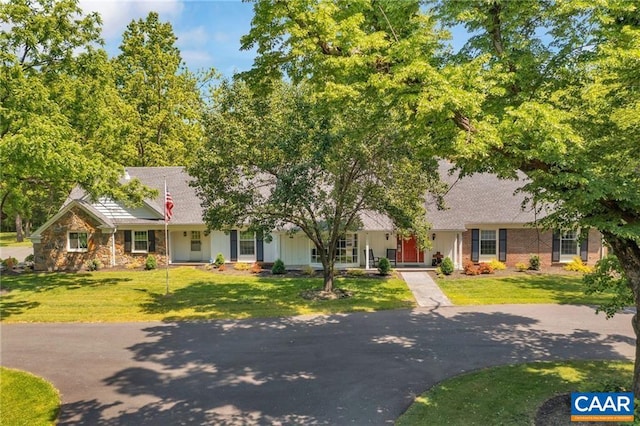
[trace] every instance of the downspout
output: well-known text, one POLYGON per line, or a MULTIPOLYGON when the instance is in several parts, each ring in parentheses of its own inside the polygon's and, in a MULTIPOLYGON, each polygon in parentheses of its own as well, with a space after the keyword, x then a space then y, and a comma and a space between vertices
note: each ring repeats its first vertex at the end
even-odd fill
POLYGON ((115 240, 116 236, 117 228, 113 228, 111 236, 111 265, 112 267, 116 266, 116 257, 115 240))

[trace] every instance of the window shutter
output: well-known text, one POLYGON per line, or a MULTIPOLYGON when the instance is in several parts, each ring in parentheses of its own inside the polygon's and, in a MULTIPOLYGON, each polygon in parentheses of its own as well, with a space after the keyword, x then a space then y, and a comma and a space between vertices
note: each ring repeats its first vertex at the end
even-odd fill
POLYGON ((478 262, 479 260, 479 229, 472 229, 471 232, 471 261, 474 262, 478 262))
POLYGON ((501 262, 506 262, 507 256, 507 229, 499 229, 499 259, 497 259, 501 262))
POLYGON ((124 233, 124 250, 126 253, 130 253, 132 249, 132 232, 129 230, 125 230, 124 233))
POLYGON ((256 261, 260 262, 264 261, 264 240, 262 231, 260 231, 256 233, 256 261))
POLYGON ((586 234, 580 244, 580 253, 581 259, 584 263, 588 261, 588 231, 585 231, 586 234))
POLYGON ((237 261, 238 257, 238 231, 236 230, 231 230, 230 233, 230 259, 232 262, 237 261))
POLYGON ((152 253, 156 251, 156 246, 155 231, 153 230, 148 230, 148 252, 152 253))
POLYGON ((552 262, 559 262, 560 260, 560 234, 557 230, 553 233, 552 244, 552 262))

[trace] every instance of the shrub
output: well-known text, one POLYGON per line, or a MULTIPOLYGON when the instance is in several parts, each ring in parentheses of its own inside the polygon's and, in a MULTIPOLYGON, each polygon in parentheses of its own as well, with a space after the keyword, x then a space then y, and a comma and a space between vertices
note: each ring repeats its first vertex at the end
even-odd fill
POLYGON ((492 274, 495 272, 494 271, 491 265, 488 263, 483 262, 478 265, 479 270, 480 274, 492 274))
POLYGON ((153 270, 157 268, 157 261, 154 255, 148 255, 145 262, 145 269, 148 270, 153 270))
POLYGON ((523 272, 527 270, 528 269, 528 265, 523 262, 519 262, 515 264, 515 267, 518 272, 523 272))
POLYGON ((102 262, 99 259, 95 258, 91 260, 88 260, 85 264, 85 268, 89 271, 96 271, 102 268, 103 266, 102 262))
POLYGON ((129 269, 136 269, 142 266, 142 265, 138 260, 134 260, 132 261, 126 265, 126 268, 129 269))
POLYGON ((218 267, 218 271, 222 272, 226 270, 226 266, 224 263, 222 264, 218 267))
POLYGON ((260 264, 261 263, 255 262, 251 265, 251 273, 256 274, 257 274, 261 273, 262 269, 262 268, 260 264))
POLYGON ((391 264, 389 260, 385 257, 384 257, 379 260, 378 265, 378 270, 380 274, 384 276, 389 275, 389 274, 391 270, 391 264))
POLYGON ((302 272, 304 275, 313 276, 317 273, 316 272, 314 268, 309 265, 307 265, 302 268, 302 272))
POLYGON ((18 265, 18 260, 14 257, 8 257, 2 261, 2 265, 6 268, 8 269, 12 269, 18 265))
POLYGON ((570 263, 564 265, 563 269, 570 271, 574 271, 584 273, 589 273, 593 272, 593 268, 585 264, 579 256, 575 256, 570 263))
POLYGON ((489 262, 488 263, 494 271, 502 270, 506 270, 506 264, 496 259, 493 259, 489 262))
POLYGON ((359 269, 347 269, 346 271, 346 275, 352 277, 361 277, 366 275, 366 271, 358 268, 359 269))
POLYGON ((464 262, 463 267, 464 273, 467 275, 479 275, 480 273, 480 268, 473 263, 472 261, 468 260, 464 262))
POLYGON ((236 262, 234 265, 234 269, 240 271, 246 271, 250 269, 251 267, 252 266, 248 263, 240 262, 236 262))
POLYGON ((538 255, 531 255, 529 259, 529 269, 537 271, 541 270, 540 269, 540 259, 538 255))
POLYGON ((448 257, 446 257, 442 262, 440 266, 440 269, 443 275, 450 275, 453 273, 454 269, 454 265, 452 260, 448 257))
POLYGON ((33 263, 34 261, 34 254, 29 254, 31 255, 26 256, 24 260, 25 263, 33 263))
POLYGON ((277 259, 274 263, 271 269, 272 274, 277 275, 285 274, 286 273, 286 269, 284 263, 281 259, 277 259))
POLYGON ((219 268, 221 265, 225 264, 225 259, 223 254, 222 253, 218 253, 213 263, 215 266, 219 268))

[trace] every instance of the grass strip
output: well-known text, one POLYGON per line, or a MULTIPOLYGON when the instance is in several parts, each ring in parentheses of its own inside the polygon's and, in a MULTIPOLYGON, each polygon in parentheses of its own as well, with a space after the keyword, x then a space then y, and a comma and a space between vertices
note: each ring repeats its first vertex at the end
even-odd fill
POLYGON ((0 425, 24 426, 55 425, 61 402, 58 390, 44 379, 23 371, 0 367, 0 391, 1 405, 0 414, 0 425))

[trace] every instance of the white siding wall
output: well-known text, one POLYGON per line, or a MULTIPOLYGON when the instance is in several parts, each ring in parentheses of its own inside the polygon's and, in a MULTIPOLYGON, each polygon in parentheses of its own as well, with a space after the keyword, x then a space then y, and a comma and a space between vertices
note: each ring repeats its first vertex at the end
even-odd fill
POLYGON ((212 231, 210 235, 210 248, 211 257, 215 260, 218 253, 222 253, 226 261, 229 262, 230 260, 230 235, 225 233, 221 231, 212 231))
MULTIPOLYGON (((366 263, 365 253, 367 237, 369 241, 369 248, 373 250, 374 256, 379 258, 386 257, 387 253, 386 254, 387 249, 392 249, 396 248, 396 235, 389 233, 389 240, 386 239, 386 232, 371 232, 367 233, 360 233, 359 236, 358 246, 359 252, 360 266, 364 267, 366 263)), ((371 269, 374 265, 369 265, 371 269)))
POLYGON ((287 234, 282 234, 280 241, 281 258, 285 265, 285 266, 294 265, 308 265, 310 260, 310 243, 308 238, 302 234, 297 234, 290 238, 287 234))
POLYGON ((271 263, 280 257, 279 256, 278 249, 279 245, 279 241, 280 235, 272 235, 272 239, 271 242, 264 241, 264 262, 271 263))
MULTIPOLYGON (((440 232, 436 231, 436 239, 430 241, 432 245, 431 249, 426 250, 425 255, 425 263, 427 266, 431 266, 433 257, 431 257, 439 251, 444 257, 448 257, 455 261, 457 259, 454 253, 455 241, 457 233, 455 232, 440 232)), ((431 238, 432 232, 429 233, 429 238, 431 238)))

